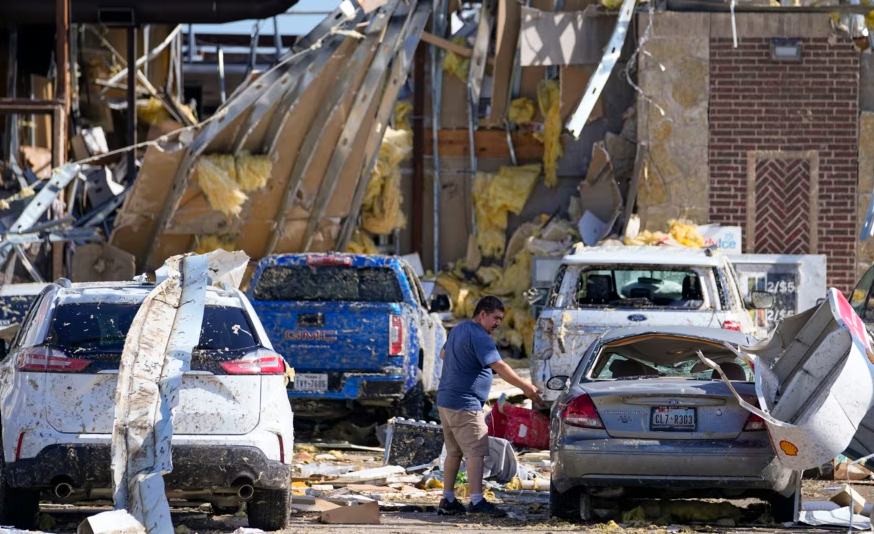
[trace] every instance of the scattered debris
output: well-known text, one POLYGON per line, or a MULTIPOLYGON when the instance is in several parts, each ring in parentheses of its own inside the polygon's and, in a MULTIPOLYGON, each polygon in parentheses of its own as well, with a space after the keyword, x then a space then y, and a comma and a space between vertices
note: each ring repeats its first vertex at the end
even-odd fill
POLYGON ((395 465, 407 468, 431 463, 439 457, 443 446, 443 437, 442 426, 435 423, 418 422, 401 418, 392 418, 388 423, 386 438, 385 456, 384 465, 395 465))
POLYGON ((322 512, 320 520, 322 523, 333 524, 380 524, 380 514, 379 505, 375 502, 342 507, 338 506, 322 512))
MULTIPOLYGON (((113 510, 115 511, 105 512, 91 516, 79 525, 77 534, 146 534, 146 530, 139 521, 125 510, 113 510)), ((169 530, 172 531, 172 525, 169 530)))
POLYGON ((866 500, 851 487, 847 483, 838 494, 836 494, 829 500, 841 507, 848 507, 852 506, 855 514, 861 514, 866 504, 866 500))

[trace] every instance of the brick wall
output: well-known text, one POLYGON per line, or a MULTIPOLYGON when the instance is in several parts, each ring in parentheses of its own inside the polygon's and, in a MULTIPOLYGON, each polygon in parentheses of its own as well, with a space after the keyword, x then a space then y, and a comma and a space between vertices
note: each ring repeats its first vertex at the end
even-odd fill
POLYGON ((749 244, 748 211, 748 170, 751 153, 814 153, 818 163, 813 211, 813 252, 828 255, 828 285, 848 293, 855 283, 855 256, 857 239, 856 208, 858 169, 858 105, 859 59, 851 44, 838 39, 836 44, 830 45, 827 38, 803 38, 802 62, 773 63, 770 59, 769 38, 740 38, 738 49, 733 48, 732 39, 712 38, 710 42, 710 140, 709 144, 710 186, 709 198, 710 222, 745 227, 744 243, 749 244))

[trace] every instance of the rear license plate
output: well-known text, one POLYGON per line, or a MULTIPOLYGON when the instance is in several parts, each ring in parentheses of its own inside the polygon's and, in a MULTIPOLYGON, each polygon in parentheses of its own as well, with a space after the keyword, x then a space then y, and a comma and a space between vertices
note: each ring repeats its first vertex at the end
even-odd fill
POLYGON ((651 430, 696 430, 696 408, 661 407, 653 407, 651 413, 651 430))
POLYGON ((294 389, 298 391, 304 391, 323 392, 328 390, 328 374, 299 373, 295 375, 294 382, 294 389))

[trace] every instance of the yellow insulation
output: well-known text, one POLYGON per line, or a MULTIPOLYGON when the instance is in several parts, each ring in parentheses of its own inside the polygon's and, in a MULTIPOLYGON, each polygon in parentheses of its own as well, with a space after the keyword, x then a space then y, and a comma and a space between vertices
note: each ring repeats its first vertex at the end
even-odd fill
POLYGON ((509 345, 529 355, 532 353, 534 335, 535 321, 529 310, 511 304, 506 307, 503 322, 498 332, 498 341, 502 344, 509 345))
POLYGON ((401 189, 401 176, 400 163, 409 157, 412 151, 412 133, 407 130, 397 130, 387 127, 376 163, 362 203, 362 227, 373 235, 389 235, 393 230, 405 227, 406 219, 401 209, 403 201, 401 189))
MULTIPOLYGON (((452 74, 462 81, 466 82, 467 80, 470 63, 469 58, 464 58, 450 51, 446 51, 442 65, 443 70, 452 74)), ((465 37, 456 37, 451 39, 457 44, 467 47, 467 43, 465 37)))
POLYGON ((693 224, 687 224, 673 219, 670 223, 669 233, 674 239, 682 245, 687 247, 700 248, 704 246, 704 240, 697 230, 697 226, 693 224))
POLYGON ((536 137, 544 143, 543 159, 545 183, 549 188, 557 185, 557 178, 558 160, 563 154, 561 142, 562 123, 560 113, 560 91, 558 82, 553 80, 544 80, 539 83, 537 91, 540 111, 545 119, 543 132, 536 137))
POLYGON ((380 254, 373 239, 365 232, 359 229, 356 229, 347 247, 346 253, 363 254, 380 254))
POLYGON ((491 257, 503 257, 506 241, 507 216, 510 211, 518 215, 522 210, 535 185, 540 172, 540 165, 534 164, 518 167, 501 167, 498 173, 477 173, 474 184, 474 199, 477 227, 477 242, 483 255, 491 257))
POLYGON ((194 169, 194 177, 204 193, 211 207, 216 210, 227 215, 239 215, 243 204, 248 198, 246 194, 242 192, 236 181, 236 171, 233 156, 217 154, 199 158, 194 169))
POLYGON ((509 296, 513 296, 514 298, 521 299, 523 295, 531 286, 532 255, 526 250, 520 251, 504 272, 503 276, 499 283, 489 289, 496 295, 509 296))
POLYGON ((482 290, 477 286, 463 282, 451 274, 445 273, 441 273, 436 279, 436 283, 442 287, 449 295, 453 306, 453 315, 458 318, 471 318, 475 309, 476 305, 482 294, 482 290))
POLYGON ((236 180, 242 190, 249 192, 256 191, 265 187, 271 175, 273 163, 269 156, 263 155, 253 155, 245 152, 236 158, 235 165, 236 180))
POLYGON ((411 130, 411 126, 409 120, 409 116, 413 109, 413 105, 406 101, 396 102, 394 113, 395 126, 401 130, 411 130))
POLYGON ((521 97, 512 100, 508 110, 508 118, 510 122, 522 126, 530 124, 534 117, 536 110, 534 102, 530 99, 526 97, 521 97))
POLYGON ((206 236, 201 236, 196 239, 194 251, 197 254, 206 254, 221 249, 232 252, 235 250, 235 238, 227 236, 211 235, 204 235, 206 236))
POLYGON ((171 116, 159 99, 152 97, 144 101, 141 100, 137 102, 137 117, 140 122, 150 125, 156 125, 166 121, 171 120, 171 116))
POLYGON ((483 285, 487 287, 499 282, 503 276, 503 272, 501 268, 497 266, 485 266, 479 268, 476 272, 476 277, 483 285))
POLYGON ((624 0, 600 0, 601 5, 605 7, 606 9, 611 11, 615 11, 619 10, 624 0))

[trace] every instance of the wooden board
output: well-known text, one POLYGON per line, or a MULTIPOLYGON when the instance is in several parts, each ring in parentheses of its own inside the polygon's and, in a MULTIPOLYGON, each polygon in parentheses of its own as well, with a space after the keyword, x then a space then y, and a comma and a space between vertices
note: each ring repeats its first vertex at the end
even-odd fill
MULTIPOLYGON (((505 131, 493 129, 489 130, 478 130, 475 135, 476 154, 478 158, 509 158, 510 154, 505 131)), ((469 152, 468 131, 459 129, 443 129, 438 132, 440 157, 457 157, 468 156, 469 152)), ((544 146, 529 133, 512 133, 515 154, 519 161, 530 160, 541 160, 544 146)), ((425 156, 431 156, 433 151, 432 134, 430 130, 425 131, 425 156)))
MULTIPOLYGON (((591 73, 598 66, 594 65, 590 67, 584 66, 560 66, 560 113, 563 123, 566 121, 576 108, 585 92, 591 73)), ((602 118, 604 114, 603 103, 603 95, 598 100, 589 117, 589 121, 602 118)))

